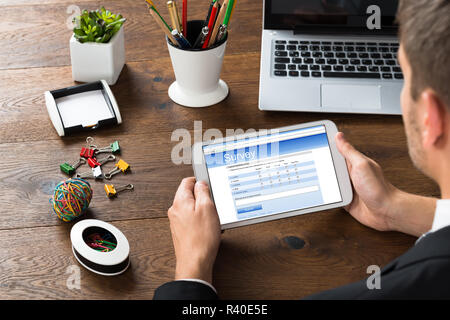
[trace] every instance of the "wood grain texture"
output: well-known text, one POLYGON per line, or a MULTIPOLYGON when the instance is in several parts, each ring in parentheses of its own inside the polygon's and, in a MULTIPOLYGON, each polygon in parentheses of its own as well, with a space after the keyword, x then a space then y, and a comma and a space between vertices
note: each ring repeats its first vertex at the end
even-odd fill
MULTIPOLYGON (((164 216, 171 203, 173 195, 181 178, 192 175, 191 165, 174 165, 171 158, 172 149, 178 142, 171 142, 171 131, 131 135, 111 134, 106 130, 101 134, 94 136, 99 146, 106 146, 115 139, 119 139, 123 151, 119 157, 131 164, 131 173, 125 175, 121 174, 114 177, 111 182, 117 185, 131 183, 135 184, 135 191, 120 196, 117 200, 108 200, 103 190, 103 181, 91 181, 94 192, 91 208, 91 215, 102 220, 132 219, 164 216)), ((8 191, 0 193, 1 212, 0 219, 0 229, 54 225, 57 221, 48 202, 57 183, 68 177, 59 171, 59 164, 66 162, 75 162, 84 143, 84 137, 63 140, 37 141, 3 144, 9 151, 2 155, 4 165, 0 167, 0 189, 8 191)), ((397 186, 410 192, 434 196, 439 196, 438 190, 432 182, 413 168, 409 160, 405 147, 386 147, 393 142, 389 139, 381 139, 368 143, 359 138, 366 133, 352 129, 345 129, 348 137, 362 151, 379 162, 382 166, 388 179, 397 186)), ((109 171, 113 166, 112 162, 104 165, 104 172, 109 171)), ((78 172, 88 171, 88 165, 78 168, 78 172)), ((396 131, 386 127, 385 131, 395 135, 396 131)))
MULTIPOLYGON (((132 173, 113 177, 112 184, 133 183, 136 191, 122 194, 115 200, 106 199, 101 182, 93 182, 94 196, 87 217, 111 222, 123 231, 130 241, 132 266, 123 276, 110 278, 100 277, 81 268, 81 290, 69 290, 66 285, 68 266, 77 265, 70 248, 69 233, 71 225, 59 221, 52 212, 48 201, 56 184, 65 177, 59 170, 59 163, 75 161, 88 133, 80 133, 60 139, 48 118, 43 95, 44 91, 73 85, 68 47, 71 31, 66 27, 70 0, 0 0, 0 154, 2 161, 0 168, 0 299, 150 299, 156 287, 172 278, 175 261, 166 213, 181 178, 192 175, 191 164, 174 165, 170 155, 179 141, 171 136, 176 129, 184 130, 194 137, 194 123, 201 120, 200 136, 212 127, 224 136, 231 130, 265 129, 324 119, 333 120, 359 150, 380 163, 388 179, 395 185, 407 191, 432 196, 440 196, 435 184, 416 170, 409 159, 401 116, 347 115, 307 113, 266 112, 257 110, 260 54, 261 1, 240 0, 235 11, 221 77, 228 83, 231 91, 227 99, 218 105, 200 109, 185 108, 172 103, 167 94, 168 87, 174 79, 164 38, 146 11, 143 1, 108 1, 108 8, 120 12, 128 18, 125 28, 127 63, 117 83, 112 88, 121 109, 123 125, 90 132, 100 147, 119 139, 123 151, 120 156, 131 165, 132 173)), ((317 213, 225 231, 215 269, 215 284, 221 297, 235 299, 295 299, 326 289, 364 278, 367 266, 374 264, 383 265, 413 245, 413 238, 397 233, 381 233, 362 226, 341 209, 317 213)), ((189 17, 203 19, 210 1, 190 1, 189 17)), ((101 1, 82 0, 74 3, 82 8, 95 9, 101 1)), ((165 15, 164 0, 155 2, 165 15)))
MULTIPOLYGON (((262 112, 257 109, 257 95, 258 81, 257 54, 246 54, 244 59, 238 55, 226 56, 222 78, 230 84, 231 93, 225 101, 215 106, 202 109, 190 109, 181 107, 171 102, 167 95, 167 88, 173 79, 169 58, 129 63, 121 76, 117 85, 112 88, 120 107, 124 122, 121 126, 90 132, 100 147, 118 139, 123 149, 122 157, 132 166, 132 175, 115 177, 112 183, 131 182, 136 185, 136 191, 113 203, 104 196, 101 182, 94 183, 94 200, 91 207, 94 216, 108 220, 111 215, 115 215, 116 219, 132 219, 164 216, 179 181, 182 177, 193 174, 190 165, 174 165, 171 157, 172 149, 179 143, 178 139, 171 139, 174 130, 181 129, 191 133, 188 137, 194 139, 194 122, 201 120, 201 132, 214 128, 224 135, 230 130, 265 129, 328 118, 336 122, 339 128, 346 133, 348 138, 360 150, 380 163, 389 179, 397 186, 411 192, 437 196, 439 191, 432 182, 415 170, 409 159, 406 147, 406 141, 400 117, 367 116, 302 113, 278 113, 262 112)), ((5 213, 0 216, 0 228, 9 228, 53 225, 56 219, 51 215, 48 200, 55 185, 66 177, 59 172, 59 163, 76 161, 80 148, 85 145, 86 132, 61 139, 56 133, 48 117, 42 94, 44 90, 72 84, 69 67, 0 70, 1 83, 11 84, 0 88, 1 105, 0 130, 2 138, 8 149, 3 156, 5 163, 0 169, 0 186, 10 191, 0 195, 5 213), (20 88, 13 85, 20 82, 20 88)), ((86 165, 78 170, 85 171, 86 165)))
POLYGON ((166 219, 150 219, 152 220, 121 222, 114 223, 126 236, 130 244, 130 254, 131 266, 124 274, 114 277, 108 277, 97 275, 83 268, 76 260, 72 254, 70 240, 70 225, 62 223, 58 226, 49 228, 32 228, 4 231, 0 231, 0 237, 2 244, 0 251, 1 270, 0 277, 0 299, 131 299, 152 299, 153 291, 162 281, 167 281, 172 277, 175 263, 170 241, 170 233, 166 219), (81 267, 80 290, 67 288, 67 284, 70 274, 70 266, 81 267))
MULTIPOLYGON (((77 5, 82 9, 94 10, 104 5, 111 11, 121 13, 127 20, 124 25, 125 39, 126 61, 140 61, 168 55, 164 35, 148 12, 147 7, 144 0, 120 0, 104 2, 100 1, 85 1, 79 2, 50 0, 43 3, 29 0, 20 2, 12 1, 0 1, 0 69, 8 69, 12 68, 70 66, 69 40, 72 33, 70 21, 74 11, 71 10, 71 5, 77 5)), ((260 45, 260 34, 262 9, 260 1, 243 0, 236 6, 229 32, 238 33, 241 41, 229 41, 228 54, 233 54, 251 51, 258 52, 260 45)), ((189 1, 189 20, 205 19, 210 1, 189 1)), ((163 17, 170 21, 165 1, 159 0, 154 2, 163 17)))
MULTIPOLYGON (((400 237, 394 233, 380 233, 361 226, 340 209, 326 212, 295 217, 226 231, 223 235, 223 239, 217 260, 214 275, 214 285, 223 299, 296 299, 343 284, 365 278, 367 267, 372 264, 383 265, 413 244, 414 239, 410 237, 400 237), (302 249, 292 249, 284 239, 290 235, 304 240, 306 244, 302 249)), ((175 264, 168 219, 146 219, 144 220, 116 221, 112 223, 125 234, 129 241, 131 249, 131 268, 117 278, 100 276, 83 269, 72 255, 69 237, 71 225, 62 223, 53 227, 30 228, 0 231, 0 299, 151 299, 154 291, 159 285, 172 279, 175 264), (80 290, 67 288, 72 265, 81 267, 80 290)))

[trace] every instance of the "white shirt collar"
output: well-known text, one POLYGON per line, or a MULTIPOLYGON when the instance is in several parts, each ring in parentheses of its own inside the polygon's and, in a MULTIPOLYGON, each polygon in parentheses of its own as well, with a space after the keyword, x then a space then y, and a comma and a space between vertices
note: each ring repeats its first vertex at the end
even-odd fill
POLYGON ((438 200, 436 204, 436 208, 432 226, 431 230, 430 230, 422 235, 416 240, 415 244, 419 243, 419 242, 429 234, 439 230, 448 226, 450 226, 450 199, 445 199, 443 200, 438 200))
POLYGON ((450 226, 450 199, 446 199, 442 200, 438 200, 437 202, 435 214, 431 230, 429 231, 434 232, 445 227, 450 226))

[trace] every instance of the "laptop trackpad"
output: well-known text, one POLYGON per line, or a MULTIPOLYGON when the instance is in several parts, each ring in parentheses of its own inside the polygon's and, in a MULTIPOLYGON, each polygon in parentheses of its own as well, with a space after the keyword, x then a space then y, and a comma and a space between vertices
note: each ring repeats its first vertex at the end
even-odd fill
POLYGON ((353 85, 331 84, 321 84, 321 102, 323 108, 332 109, 364 110, 381 109, 381 101, 380 86, 376 85, 353 85))

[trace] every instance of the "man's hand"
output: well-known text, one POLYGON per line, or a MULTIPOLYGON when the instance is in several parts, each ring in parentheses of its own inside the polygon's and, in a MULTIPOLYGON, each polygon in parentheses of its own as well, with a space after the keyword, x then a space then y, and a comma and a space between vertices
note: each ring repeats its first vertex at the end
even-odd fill
POLYGON ((337 133, 336 138, 337 148, 346 160, 347 166, 354 189, 354 195, 352 203, 345 208, 354 218, 363 224, 380 231, 386 231, 391 229, 389 225, 389 209, 392 208, 392 199, 396 193, 397 189, 386 180, 380 167, 376 162, 360 153, 349 143, 345 139, 343 133, 337 133))
POLYGON ((195 182, 195 177, 183 179, 176 193, 173 204, 168 210, 168 214, 176 258, 176 266, 175 279, 182 279, 191 278, 203 280, 212 283, 212 272, 215 259, 219 248, 221 233, 219 218, 214 204, 210 196, 209 189, 205 182, 195 182))
POLYGON ((394 230, 417 236, 427 232, 431 227, 435 211, 436 199, 414 195, 402 191, 396 188, 389 182, 385 178, 381 168, 376 162, 357 151, 350 143, 345 140, 343 133, 338 133, 335 140, 338 149, 345 158, 354 189, 354 197, 352 203, 345 208, 356 220, 365 225, 380 231, 394 230))

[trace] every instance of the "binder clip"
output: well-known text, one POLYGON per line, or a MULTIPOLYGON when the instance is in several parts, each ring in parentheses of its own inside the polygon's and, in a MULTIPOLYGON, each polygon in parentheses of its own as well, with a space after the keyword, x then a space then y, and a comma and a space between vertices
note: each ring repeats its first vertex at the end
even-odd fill
POLYGON ((97 166, 100 166, 108 162, 113 161, 117 158, 113 155, 109 155, 109 156, 103 158, 99 160, 98 160, 94 157, 88 159, 88 161, 87 161, 90 167, 93 168, 97 166))
POLYGON ((81 149, 80 156, 85 158, 88 159, 93 157, 94 155, 94 149, 86 148, 82 147, 84 148, 81 149))
POLYGON ((61 164, 60 167, 61 171, 68 175, 73 175, 78 167, 87 162, 86 161, 84 158, 80 158, 77 162, 73 164, 65 163, 61 164))
POLYGON ((120 148, 119 143, 118 141, 114 141, 114 142, 110 144, 110 146, 102 148, 96 149, 95 152, 96 155, 102 153, 120 153, 120 148))
POLYGON ((94 155, 96 146, 90 144, 95 140, 91 137, 87 137, 86 142, 86 147, 81 148, 80 157, 83 157, 87 159, 92 158, 94 155))
POLYGON ((103 178, 103 174, 100 166, 99 166, 92 168, 92 172, 95 179, 99 179, 103 178))
POLYGON ((104 189, 106 193, 108 198, 112 198, 116 197, 117 193, 118 193, 125 190, 133 190, 134 188, 135 187, 131 184, 128 184, 123 186, 115 187, 114 185, 110 184, 105 184, 104 187, 104 189))
POLYGON ((91 157, 93 158, 89 158, 87 162, 88 162, 88 165, 92 168, 97 167, 95 166, 99 166, 101 165, 97 160, 95 157, 91 157))
POLYGON ((101 179, 103 178, 103 174, 100 166, 97 166, 93 168, 89 171, 82 173, 76 175, 77 178, 86 179, 101 179))
POLYGON ((130 168, 129 164, 124 161, 124 160, 121 159, 115 164, 116 168, 115 168, 109 172, 104 174, 104 178, 108 180, 109 180, 113 177, 112 176, 117 174, 121 172, 126 173, 130 168))

